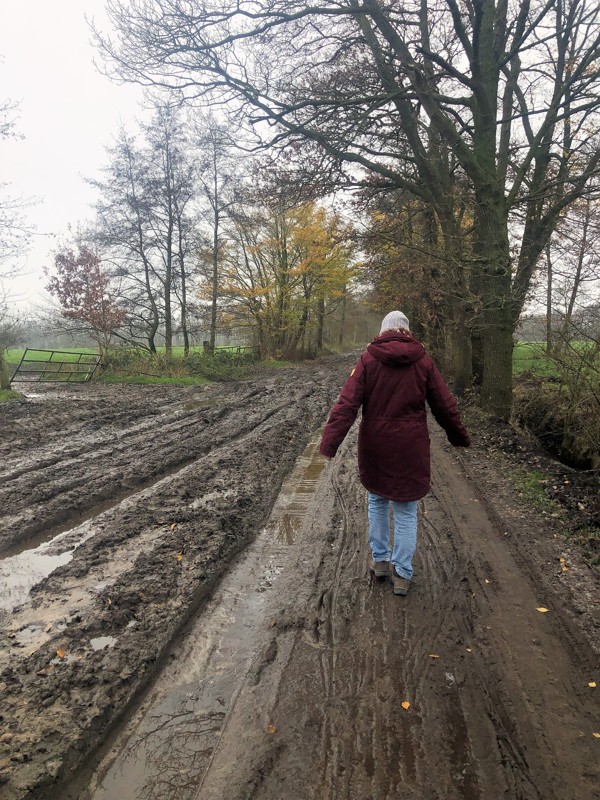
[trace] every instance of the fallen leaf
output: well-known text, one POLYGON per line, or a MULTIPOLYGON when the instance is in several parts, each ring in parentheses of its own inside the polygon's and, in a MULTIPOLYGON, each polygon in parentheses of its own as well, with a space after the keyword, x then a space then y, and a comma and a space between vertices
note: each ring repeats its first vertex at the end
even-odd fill
POLYGON ((178 561, 182 561, 183 560, 183 556, 182 554, 178 554, 177 553, 176 558, 178 561))
POLYGON ((566 562, 566 558, 562 557, 559 558, 560 563, 564 563, 566 562))
POLYGON ((61 649, 57 649, 56 652, 57 657, 61 659, 65 658, 65 651, 61 649))
POLYGON ((277 732, 277 727, 273 724, 268 724, 265 728, 266 733, 271 735, 277 732))
POLYGON ((595 732, 591 735, 595 738, 600 739, 600 732, 595 732))
POLYGON ((440 657, 439 655, 435 654, 429 654, 429 657, 433 659, 439 659, 440 657))
POLYGON ((485 579, 484 583, 485 582, 487 584, 489 584, 491 581, 489 579, 485 579))
POLYGON ((173 525, 172 523, 170 527, 172 531, 173 530, 177 527, 177 526, 176 522, 175 524, 174 522, 173 525))
POLYGON ((595 681, 590 681, 588 684, 589 687, 592 688, 596 688, 597 685, 595 681))
POLYGON ((567 572, 569 568, 568 567, 563 565, 561 569, 562 569, 563 572, 567 572))
POLYGON ((540 607, 536 608, 536 610, 541 613, 547 613, 548 611, 548 609, 544 607, 540 607))
POLYGON ((406 710, 408 710, 409 709, 411 704, 410 703, 409 701, 403 701, 401 704, 402 708, 406 710))
POLYGON ((471 653, 472 651, 472 649, 470 648, 466 648, 466 652, 471 653))

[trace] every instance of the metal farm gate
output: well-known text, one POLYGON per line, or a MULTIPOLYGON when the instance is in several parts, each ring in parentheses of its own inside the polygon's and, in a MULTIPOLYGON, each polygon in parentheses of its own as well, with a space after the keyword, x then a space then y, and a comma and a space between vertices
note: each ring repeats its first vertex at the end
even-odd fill
POLYGON ((100 363, 100 355, 95 353, 86 353, 69 351, 41 350, 27 348, 12 377, 11 382, 17 381, 34 383, 45 382, 87 382, 92 378, 100 363))

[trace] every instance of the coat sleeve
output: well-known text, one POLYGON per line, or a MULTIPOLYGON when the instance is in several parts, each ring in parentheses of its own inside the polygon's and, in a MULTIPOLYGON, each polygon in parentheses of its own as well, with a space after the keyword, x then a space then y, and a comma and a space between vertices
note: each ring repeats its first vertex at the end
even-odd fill
POLYGON ((337 401, 332 408, 329 418, 324 430, 320 446, 320 454, 333 458, 355 420, 364 398, 365 390, 365 367, 362 355, 359 361, 352 371, 344 386, 337 401))
POLYGON ((448 388, 436 366, 432 362, 427 381, 427 390, 426 399, 436 420, 444 430, 450 443, 454 446, 470 447, 470 436, 461 421, 455 398, 448 388))

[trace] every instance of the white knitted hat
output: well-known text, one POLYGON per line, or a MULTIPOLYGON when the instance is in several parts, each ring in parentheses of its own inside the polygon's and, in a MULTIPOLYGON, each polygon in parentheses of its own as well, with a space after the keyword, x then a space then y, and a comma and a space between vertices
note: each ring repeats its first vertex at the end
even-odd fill
POLYGON ((389 313, 384 317, 381 325, 380 334, 388 330, 403 329, 409 331, 409 319, 401 312, 396 310, 389 313))

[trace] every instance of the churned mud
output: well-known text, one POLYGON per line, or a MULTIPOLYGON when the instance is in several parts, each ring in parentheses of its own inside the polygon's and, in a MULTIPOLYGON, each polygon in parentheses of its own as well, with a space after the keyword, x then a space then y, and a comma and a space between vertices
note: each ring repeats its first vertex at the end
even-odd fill
POLYGON ((333 361, 237 384, 199 389, 88 386, 59 387, 2 411, 0 498, 0 576, 0 797, 84 800, 479 800, 589 800, 599 797, 600 723, 597 703, 599 607, 594 573, 551 525, 524 506, 476 431, 470 451, 452 450, 432 422, 433 490, 421 509, 415 577, 408 598, 393 597, 390 583, 369 577, 364 493, 355 474, 356 431, 352 431, 335 460, 326 464, 316 453, 318 432, 352 361, 333 361))

